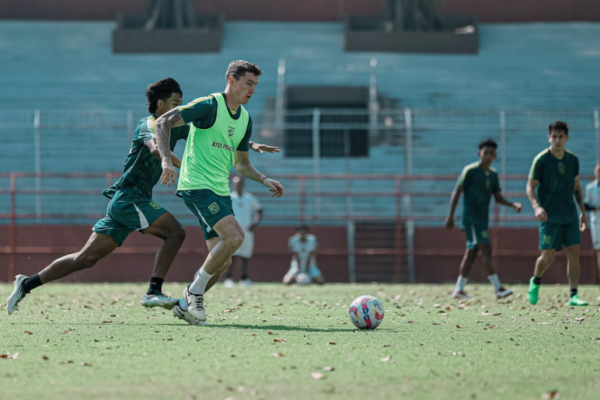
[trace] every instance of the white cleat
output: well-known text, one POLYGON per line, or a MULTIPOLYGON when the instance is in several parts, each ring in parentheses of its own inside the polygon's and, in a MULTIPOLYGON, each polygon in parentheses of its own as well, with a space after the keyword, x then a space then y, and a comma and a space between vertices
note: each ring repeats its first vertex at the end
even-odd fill
POLYGON ((248 278, 247 278, 243 280, 240 280, 239 284, 242 286, 255 286, 255 283, 251 280, 248 278))
POLYGON ((507 297, 514 293, 513 292, 513 291, 500 287, 500 288, 496 293, 497 300, 498 299, 502 299, 507 297))
POLYGON ((204 308, 204 303, 203 294, 194 294, 189 292, 188 287, 186 287, 183 292, 183 296, 188 305, 188 312, 195 317, 201 321, 206 321, 207 317, 204 308))
POLYGON ((188 312, 188 311, 183 310, 179 305, 175 305, 172 311, 174 315, 174 316, 187 322, 188 324, 196 326, 206 326, 210 325, 208 322, 199 320, 188 312))
POLYGON ((12 314, 18 305, 21 300, 25 297, 27 293, 23 287, 23 281, 29 277, 25 275, 17 275, 15 277, 13 290, 11 294, 7 300, 7 309, 8 315, 12 314))
POLYGON ((143 299, 142 297, 141 305, 145 307, 162 307, 168 310, 170 310, 178 303, 179 299, 170 297, 162 293, 157 294, 144 294, 143 299))
POLYGON ((453 292, 453 298, 456 299, 462 299, 466 300, 474 298, 463 291, 459 292, 454 291, 456 292, 453 292))
POLYGON ((224 280, 224 287, 227 288, 233 288, 235 287, 235 283, 232 279, 228 278, 224 280))

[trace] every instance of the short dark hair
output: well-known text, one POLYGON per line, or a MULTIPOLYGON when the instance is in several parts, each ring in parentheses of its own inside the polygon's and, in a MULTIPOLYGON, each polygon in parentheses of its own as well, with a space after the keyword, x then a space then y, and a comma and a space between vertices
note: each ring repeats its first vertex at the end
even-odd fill
POLYGON ((308 225, 306 224, 302 224, 296 228, 296 231, 308 231, 309 229, 308 225))
POLYGON ((145 93, 147 98, 147 106, 148 110, 152 115, 156 112, 158 100, 165 100, 172 96, 173 93, 179 93, 182 97, 182 92, 179 83, 172 78, 166 78, 148 85, 145 93))
POLYGON ((496 150, 498 146, 498 144, 492 139, 484 139, 486 140, 482 140, 479 144, 479 150, 483 149, 485 147, 491 147, 495 149, 496 150))
POLYGON ((235 60, 230 63, 227 69, 226 74, 226 81, 231 75, 237 80, 247 72, 252 73, 259 77, 263 72, 258 66, 257 64, 248 62, 243 60, 235 60))
POLYGON ((548 131, 549 135, 552 131, 563 131, 568 137, 569 133, 569 127, 567 123, 562 121, 556 121, 552 123, 548 126, 548 131))

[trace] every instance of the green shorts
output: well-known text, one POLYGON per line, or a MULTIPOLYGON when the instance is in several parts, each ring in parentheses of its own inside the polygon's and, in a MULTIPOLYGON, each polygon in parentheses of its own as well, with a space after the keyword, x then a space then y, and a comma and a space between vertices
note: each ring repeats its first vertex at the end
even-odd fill
POLYGON ((465 231, 467 240, 466 245, 467 249, 472 250, 476 250, 479 244, 489 244, 490 242, 488 231, 488 227, 483 225, 473 224, 465 224, 462 229, 465 231))
POLYGON ((168 211, 159 204, 146 197, 141 196, 135 189, 125 187, 118 190, 114 195, 110 201, 107 208, 106 216, 97 222, 93 228, 94 232, 111 236, 116 243, 120 246, 133 230, 141 230, 145 229, 154 223, 157 219, 168 211))
POLYGON ((559 224, 548 222, 541 222, 539 229, 539 246, 540 250, 549 250, 553 249, 559 251, 561 250, 563 246, 568 247, 580 244, 581 242, 581 234, 578 221, 568 224, 559 224))
POLYGON ((194 215, 198 218, 202 228, 204 237, 207 240, 211 238, 218 237, 218 235, 214 229, 214 225, 222 219, 229 215, 235 216, 230 196, 220 196, 216 194, 211 190, 207 189, 198 190, 182 191, 178 193, 183 199, 186 205, 194 215))

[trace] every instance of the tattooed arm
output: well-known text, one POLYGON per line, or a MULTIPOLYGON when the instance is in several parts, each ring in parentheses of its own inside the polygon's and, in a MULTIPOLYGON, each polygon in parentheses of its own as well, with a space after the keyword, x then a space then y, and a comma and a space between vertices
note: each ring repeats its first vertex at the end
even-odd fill
POLYGON ((163 173, 161 177, 161 184, 168 184, 169 187, 175 182, 176 172, 171 157, 171 151, 169 147, 171 128, 183 125, 185 123, 178 109, 174 108, 157 119, 155 124, 156 130, 156 139, 162 162, 163 173))

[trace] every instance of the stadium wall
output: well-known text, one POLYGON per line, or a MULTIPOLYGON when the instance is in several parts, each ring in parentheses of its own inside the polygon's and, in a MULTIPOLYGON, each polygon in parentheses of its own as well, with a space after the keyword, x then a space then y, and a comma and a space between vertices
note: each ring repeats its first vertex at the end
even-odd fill
MULTIPOLYGON (((22 251, 16 256, 16 273, 34 274, 60 256, 77 251, 84 245, 90 234, 90 227, 78 225, 38 225, 24 226, 18 225, 17 230, 17 247, 26 246, 36 248, 30 252, 22 251)), ((419 227, 415 229, 415 261, 416 281, 422 283, 435 283, 455 281, 464 246, 464 235, 457 229, 449 232, 443 228, 419 227)), ((144 282, 148 280, 152 269, 155 253, 162 241, 133 232, 122 247, 92 268, 66 278, 64 282, 144 282)), ((492 241, 496 235, 500 250, 497 269, 504 283, 524 283, 530 278, 538 251, 538 234, 536 228, 500 228, 495 232, 491 231, 492 241)), ((251 279, 261 282, 279 282, 289 267, 290 257, 286 241, 294 232, 294 227, 259 227, 256 236, 255 256, 251 259, 251 279)), ((343 227, 312 226, 311 230, 319 239, 320 248, 336 254, 318 254, 318 264, 328 282, 348 282, 348 275, 346 231, 343 227)), ((187 227, 187 238, 167 278, 169 281, 188 282, 206 257, 206 247, 199 227, 187 227)), ((581 284, 593 284, 599 281, 589 233, 583 234, 581 265, 581 284)), ((566 260, 562 251, 556 261, 544 277, 544 283, 566 283, 566 260)), ((486 275, 479 259, 470 276, 470 282, 487 282, 486 275)), ((0 226, 0 248, 7 249, 9 245, 9 226, 0 226)), ((10 256, 4 251, 0 256, 0 265, 8 266, 10 256)), ((8 281, 7 270, 3 267, 0 271, 0 281, 8 281)), ((238 278, 240 271, 236 266, 233 277, 238 278)))
MULTIPOLYGON (((194 0, 196 10, 200 13, 224 13, 227 20, 274 21, 339 21, 344 19, 346 15, 363 15, 380 13, 384 6, 385 0, 312 0, 294 1, 266 0, 250 3, 244 0, 219 1, 215 0, 194 0)), ((444 13, 451 14, 470 14, 478 16, 481 23, 520 22, 600 21, 600 3, 596 0, 495 0, 491 1, 471 0, 445 0, 444 13)), ((101 2, 92 0, 0 0, 0 19, 67 20, 115 20, 117 13, 140 13, 145 10, 150 0, 105 0, 101 2)))

